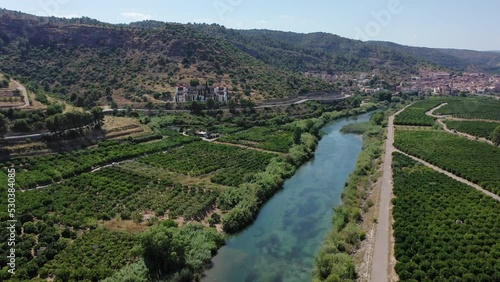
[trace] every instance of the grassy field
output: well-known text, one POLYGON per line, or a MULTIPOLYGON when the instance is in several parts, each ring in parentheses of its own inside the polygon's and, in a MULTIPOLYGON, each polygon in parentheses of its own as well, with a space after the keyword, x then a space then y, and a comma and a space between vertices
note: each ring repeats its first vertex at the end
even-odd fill
POLYGON ((104 118, 104 122, 102 127, 105 133, 106 139, 122 139, 130 137, 136 137, 150 134, 153 132, 149 126, 142 124, 136 119, 127 117, 105 116, 104 118))

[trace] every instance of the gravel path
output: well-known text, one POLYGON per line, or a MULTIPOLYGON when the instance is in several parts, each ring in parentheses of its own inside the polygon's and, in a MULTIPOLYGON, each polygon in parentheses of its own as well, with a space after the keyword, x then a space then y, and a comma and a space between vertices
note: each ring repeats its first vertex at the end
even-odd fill
POLYGON ((396 113, 389 118, 386 144, 383 167, 383 172, 381 184, 379 211, 377 219, 377 224, 375 236, 375 245, 373 255, 373 262, 371 272, 370 281, 375 282, 386 282, 388 281, 390 245, 391 212, 390 207, 391 203, 393 186, 392 165, 392 153, 396 150, 393 144, 394 142, 394 122, 395 116, 405 110, 409 105, 396 113))

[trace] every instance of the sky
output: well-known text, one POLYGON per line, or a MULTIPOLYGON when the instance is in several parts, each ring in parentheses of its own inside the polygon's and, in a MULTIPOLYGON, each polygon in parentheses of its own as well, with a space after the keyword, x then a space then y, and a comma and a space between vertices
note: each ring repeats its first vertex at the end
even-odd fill
POLYGON ((6 0, 0 0, 0 7, 41 16, 78 17, 84 16, 111 23, 126 23, 148 19, 168 22, 187 23, 218 23, 229 28, 244 29, 269 29, 304 33, 317 32, 328 32, 352 39, 389 41, 405 45, 426 47, 483 50, 500 50, 500 18, 497 13, 500 9, 500 0, 477 0, 473 1, 457 0, 275 0, 146 0, 139 1, 125 0, 6 0))

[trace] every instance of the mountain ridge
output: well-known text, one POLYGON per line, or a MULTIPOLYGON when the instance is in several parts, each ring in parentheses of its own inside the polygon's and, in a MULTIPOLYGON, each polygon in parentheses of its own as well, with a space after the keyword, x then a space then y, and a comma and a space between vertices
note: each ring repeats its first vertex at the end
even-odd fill
POLYGON ((496 71, 497 59, 500 67, 500 54, 415 47, 405 46, 389 42, 363 42, 324 32, 300 33, 257 29, 249 30, 230 29, 216 24, 183 24, 154 21, 144 21, 127 24, 111 24, 85 17, 70 19, 51 17, 40 17, 0 8, 0 70, 23 79, 33 92, 45 92, 54 93, 79 106, 88 107, 115 103, 139 105, 147 102, 164 103, 171 99, 176 84, 204 83, 224 85, 229 87, 234 97, 259 100, 289 97, 313 91, 339 92, 339 82, 334 84, 313 77, 306 77, 304 73, 342 74, 363 72, 368 73, 377 72, 390 89, 403 77, 408 77, 424 69, 466 71, 496 71))

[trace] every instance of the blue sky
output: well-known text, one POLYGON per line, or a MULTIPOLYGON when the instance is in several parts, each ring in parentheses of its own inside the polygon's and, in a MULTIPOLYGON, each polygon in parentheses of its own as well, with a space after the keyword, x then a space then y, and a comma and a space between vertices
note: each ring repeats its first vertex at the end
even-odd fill
POLYGON ((140 1, 124 0, 119 1, 115 0, 1 0, 0 7, 43 16, 50 15, 70 17, 86 16, 110 23, 124 23, 147 19, 182 23, 195 22, 218 23, 232 28, 245 29, 270 29, 305 33, 318 31, 327 32, 354 39, 390 41, 406 45, 432 47, 483 50, 500 50, 500 18, 497 13, 500 9, 500 0, 477 0, 473 1, 451 0, 297 0, 165 0, 144 0, 140 1))

